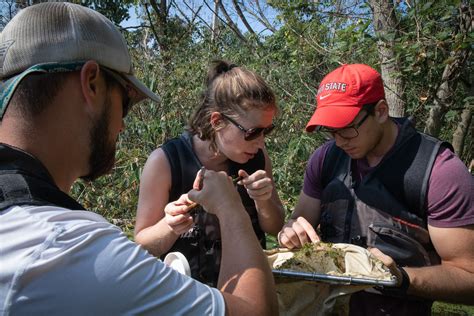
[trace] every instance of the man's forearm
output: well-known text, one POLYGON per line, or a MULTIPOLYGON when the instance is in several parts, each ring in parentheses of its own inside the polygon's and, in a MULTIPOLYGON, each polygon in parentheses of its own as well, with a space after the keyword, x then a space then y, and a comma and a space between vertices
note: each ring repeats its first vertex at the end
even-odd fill
POLYGON ((448 264, 434 266, 417 268, 404 268, 410 278, 410 286, 407 293, 409 294, 436 300, 465 304, 474 304, 473 298, 474 292, 474 273, 469 272, 460 268, 452 266, 448 264))
MULTIPOLYGON (((265 314, 273 315, 278 313, 278 308, 272 274, 270 268, 251 226, 249 215, 241 210, 236 209, 232 218, 219 218, 221 227, 222 249, 222 253, 221 266, 218 285, 220 289, 224 292, 232 294, 246 302, 239 306, 248 308, 248 314, 254 315, 265 314)), ((243 310, 238 310, 241 314, 243 310)))

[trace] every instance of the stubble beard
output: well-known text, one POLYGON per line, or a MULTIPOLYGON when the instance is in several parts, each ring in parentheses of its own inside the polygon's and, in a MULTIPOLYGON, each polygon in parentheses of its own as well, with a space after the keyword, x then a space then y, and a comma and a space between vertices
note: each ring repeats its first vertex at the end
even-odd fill
POLYGON ((110 132, 109 131, 110 121, 111 101, 109 96, 107 96, 102 114, 92 127, 90 133, 90 148, 91 148, 89 160, 89 173, 81 178, 87 181, 93 181, 101 176, 110 172, 114 166, 115 162, 116 142, 109 139, 110 132))

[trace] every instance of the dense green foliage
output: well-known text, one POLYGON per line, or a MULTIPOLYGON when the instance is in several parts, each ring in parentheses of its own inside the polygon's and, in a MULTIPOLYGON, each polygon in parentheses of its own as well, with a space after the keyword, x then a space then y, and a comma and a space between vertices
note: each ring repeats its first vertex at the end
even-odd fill
MULTIPOLYGON (((135 107, 126 121, 127 127, 118 144, 117 164, 113 173, 92 183, 78 182, 72 191, 86 207, 97 210, 107 218, 126 220, 119 223, 130 232, 136 208, 141 170, 150 152, 169 138, 180 134, 194 108, 198 105, 208 64, 212 59, 225 58, 261 74, 274 89, 279 100, 280 113, 276 122, 278 129, 266 142, 272 159, 276 185, 288 212, 292 210, 301 188, 305 163, 314 149, 324 141, 317 133, 308 134, 304 132, 305 125, 315 108, 314 96, 318 83, 326 73, 343 63, 363 62, 379 69, 379 59, 370 8, 363 2, 348 0, 345 8, 336 7, 333 1, 309 2, 275 0, 270 2, 277 14, 275 22, 279 27, 276 32, 256 38, 247 32, 245 42, 223 24, 216 39, 211 40, 211 30, 203 23, 186 21, 169 11, 165 32, 157 32, 156 12, 149 10, 153 28, 145 27, 151 23, 147 15, 139 16, 142 27, 124 32, 131 49, 138 77, 162 96, 161 104, 144 103, 135 107)), ((400 34, 396 40, 396 55, 401 63, 408 107, 407 113, 415 116, 419 128, 423 128, 429 108, 440 82, 444 66, 450 63, 450 51, 472 46, 472 34, 466 39, 453 36, 457 21, 459 1, 437 1, 411 7, 400 5, 396 10, 400 25, 400 34)), ((459 84, 456 93, 456 108, 447 113, 444 127, 440 136, 448 141, 459 121, 459 110, 467 100, 472 60, 469 60, 463 74, 465 84, 459 84)), ((122 7, 113 6, 110 11, 105 7, 100 10, 116 22, 126 16, 122 7)), ((472 133, 467 138, 463 159, 468 162, 472 157, 472 133)))
MULTIPOLYGON (((96 211, 120 226, 132 238, 141 172, 148 155, 166 140, 180 134, 194 108, 198 106, 208 63, 214 59, 227 59, 257 72, 272 86, 279 100, 280 113, 276 121, 277 129, 266 142, 273 164, 273 173, 280 196, 289 214, 295 205, 302 184, 305 164, 312 151, 324 141, 317 133, 308 134, 303 130, 315 107, 314 96, 319 82, 325 74, 343 63, 366 63, 380 70, 380 59, 376 41, 394 40, 395 57, 402 69, 397 75, 403 78, 407 114, 415 116, 418 128, 423 129, 441 81, 444 67, 453 62, 453 53, 462 50, 473 50, 473 32, 463 35, 458 32, 461 4, 470 5, 468 1, 454 0, 426 1, 394 1, 399 33, 378 39, 374 30, 372 11, 364 0, 335 1, 268 0, 274 31, 268 30, 257 35, 242 31, 243 39, 222 20, 213 40, 210 18, 195 12, 192 18, 186 18, 187 2, 174 1, 166 8, 151 5, 157 1, 77 1, 103 13, 118 25, 130 16, 130 8, 137 9, 137 27, 122 30, 131 49, 137 76, 162 97, 159 104, 143 103, 134 107, 126 120, 126 129, 119 139, 116 166, 112 173, 92 183, 76 182, 72 193, 86 208, 96 211)), ((473 105, 472 60, 471 55, 456 78, 457 85, 454 90, 453 103, 443 117, 443 127, 439 136, 450 142, 454 131, 459 123, 461 110, 473 105)), ((439 304, 432 310, 461 315, 474 314, 474 309, 439 304)), ((467 134, 462 158, 466 163, 473 159, 473 127, 472 123, 467 134)), ((8 0, 1 8, 0 27, 10 18, 14 1, 8 0)), ((268 236, 269 248, 276 246, 274 237, 268 236)), ((239 1, 243 7, 252 5, 252 1, 239 1)))

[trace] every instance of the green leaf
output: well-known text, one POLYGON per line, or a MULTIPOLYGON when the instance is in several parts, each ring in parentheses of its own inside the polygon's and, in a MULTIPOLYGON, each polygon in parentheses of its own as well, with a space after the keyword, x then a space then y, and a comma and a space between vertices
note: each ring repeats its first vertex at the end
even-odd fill
POLYGON ((425 11, 431 8, 433 4, 432 2, 427 2, 423 5, 422 10, 423 11, 425 11))

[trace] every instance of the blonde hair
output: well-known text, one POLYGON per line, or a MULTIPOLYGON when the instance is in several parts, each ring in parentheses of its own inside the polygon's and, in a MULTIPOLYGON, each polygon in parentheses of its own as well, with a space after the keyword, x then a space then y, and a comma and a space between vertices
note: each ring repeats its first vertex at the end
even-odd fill
POLYGON ((203 91, 201 104, 196 110, 190 120, 188 129, 192 135, 198 135, 201 140, 211 140, 211 149, 216 150, 215 139, 215 131, 210 122, 210 117, 213 112, 219 112, 229 116, 235 116, 246 112, 251 109, 274 109, 278 110, 275 96, 272 90, 262 78, 253 72, 229 62, 221 60, 217 60, 212 62, 208 72, 206 83, 206 90, 203 91))

